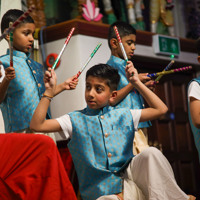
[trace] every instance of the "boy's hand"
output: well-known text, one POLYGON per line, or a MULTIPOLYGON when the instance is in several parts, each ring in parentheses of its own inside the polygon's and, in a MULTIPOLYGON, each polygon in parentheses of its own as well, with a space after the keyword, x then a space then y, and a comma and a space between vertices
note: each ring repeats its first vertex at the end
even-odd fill
POLYGON ((147 81, 145 84, 148 88, 154 92, 155 90, 156 84, 154 80, 149 80, 151 81, 147 81))
POLYGON ((146 85, 146 88, 147 86, 150 90, 155 91, 155 87, 156 87, 155 81, 151 79, 151 78, 147 76, 149 74, 147 73, 142 73, 138 74, 140 81, 146 85))
POLYGON ((130 67, 134 67, 133 63, 131 62, 133 61, 127 61, 126 66, 128 66, 130 69, 130 67))
POLYGON ((46 90, 45 93, 49 92, 47 93, 51 96, 54 96, 55 91, 56 87, 57 79, 55 71, 53 69, 49 68, 48 71, 45 72, 44 79, 45 86, 46 90))
POLYGON ((127 78, 133 85, 138 82, 140 82, 140 81, 137 70, 135 69, 133 65, 129 64, 131 65, 128 64, 126 67, 126 70, 125 68, 127 78))
POLYGON ((76 75, 75 75, 72 77, 67 79, 63 84, 64 90, 71 90, 75 89, 78 83, 78 78, 77 80, 76 75))
POLYGON ((139 73, 138 75, 141 82, 145 84, 147 81, 151 80, 151 78, 147 76, 149 74, 147 73, 139 73))
POLYGON ((10 66, 11 67, 6 68, 5 71, 5 79, 9 81, 14 80, 12 79, 16 78, 15 69, 14 68, 10 66))

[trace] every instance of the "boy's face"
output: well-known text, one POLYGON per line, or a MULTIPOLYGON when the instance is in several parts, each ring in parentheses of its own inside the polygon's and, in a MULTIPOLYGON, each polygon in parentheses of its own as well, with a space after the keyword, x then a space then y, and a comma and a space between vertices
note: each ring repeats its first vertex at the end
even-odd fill
POLYGON ((88 78, 86 80, 85 99, 87 104, 89 108, 94 109, 99 109, 104 107, 105 106, 109 104, 109 101, 112 96, 112 92, 104 79, 96 77, 90 76, 88 76, 88 78))
MULTIPOLYGON (((132 58, 134 54, 135 48, 136 50, 135 44, 136 40, 136 36, 137 35, 131 34, 130 35, 122 37, 122 43, 124 47, 126 54, 128 58, 128 59, 132 59, 132 58)), ((116 54, 115 56, 120 58, 123 59, 124 59, 121 49, 118 43, 116 54)))
POLYGON ((21 51, 25 53, 29 52, 29 51, 32 47, 34 39, 33 36, 35 29, 35 25, 32 23, 25 23, 20 25, 16 28, 13 33, 13 49, 16 50, 21 51))

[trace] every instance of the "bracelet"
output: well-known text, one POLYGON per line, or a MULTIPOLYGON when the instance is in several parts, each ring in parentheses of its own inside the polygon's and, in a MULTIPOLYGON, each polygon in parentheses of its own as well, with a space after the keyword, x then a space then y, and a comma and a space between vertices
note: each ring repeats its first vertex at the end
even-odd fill
POLYGON ((51 102, 52 98, 46 96, 42 96, 43 99, 43 97, 46 98, 51 102))
POLYGON ((47 95, 45 94, 44 93, 42 97, 47 98, 50 102, 53 98, 53 96, 47 95))
POLYGON ((44 93, 43 96, 44 97, 46 97, 53 98, 53 96, 48 95, 44 93))

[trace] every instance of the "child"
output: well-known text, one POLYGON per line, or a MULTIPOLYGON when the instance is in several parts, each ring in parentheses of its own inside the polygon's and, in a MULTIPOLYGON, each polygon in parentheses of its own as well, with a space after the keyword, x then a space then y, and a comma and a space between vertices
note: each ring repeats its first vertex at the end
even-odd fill
MULTIPOLYGON (((45 89, 43 80, 44 74, 43 70, 44 70, 43 66, 31 59, 29 51, 32 47, 34 40, 33 36, 35 29, 34 20, 29 16, 28 16, 14 29, 13 34, 13 55, 14 67, 10 66, 10 59, 9 50, 7 50, 7 54, 0 57, 0 60, 5 70, 5 76, 0 86, 0 107, 3 115, 6 133, 11 132, 23 132, 30 133, 29 124, 35 109, 36 108, 45 89)), ((1 29, 2 33, 9 27, 9 23, 14 21, 20 17, 23 13, 22 11, 15 9, 11 9, 5 13, 2 19, 1 24, 1 29)), ((55 95, 64 90, 69 89, 75 89, 70 87, 69 88, 69 84, 72 79, 70 79, 57 86, 55 95)), ((9 42, 10 38, 8 34, 5 39, 9 42)), ((50 114, 48 111, 47 118, 50 118, 50 114)), ((53 132, 50 136, 54 137, 53 132)), ((72 82, 76 84, 76 80, 72 82)))
MULTIPOLYGON (((94 66, 87 71, 86 76, 86 80, 85 99, 88 107, 79 111, 72 112, 56 119, 45 120, 47 110, 51 100, 45 97, 41 99, 40 103, 36 109, 29 127, 35 131, 49 132, 54 131, 63 131, 66 137, 71 139, 68 146, 72 156, 78 176, 81 195, 83 200, 94 200, 100 197, 104 199, 117 199, 116 194, 122 193, 123 182, 131 182, 130 185, 134 182, 138 185, 147 199, 159 199, 182 200, 190 198, 186 194, 182 192, 176 183, 171 167, 166 159, 159 150, 153 147, 148 148, 134 158, 132 151, 134 133, 134 129, 137 129, 138 123, 142 121, 153 120, 166 113, 167 109, 166 105, 150 90, 139 80, 136 69, 131 65, 127 65, 126 69, 127 77, 131 83, 144 97, 150 107, 142 110, 138 109, 130 110, 127 108, 116 108, 109 106, 109 102, 114 100, 117 96, 117 87, 120 77, 117 70, 105 64, 100 64, 94 66), (106 195, 105 198, 100 196, 106 195)), ((49 96, 53 96, 55 92, 56 79, 54 69, 50 73, 46 73, 45 83, 46 89, 45 93, 49 96)), ((127 184, 124 184, 124 200, 133 199, 131 192, 127 192, 127 184)))
MULTIPOLYGON (((194 137, 195 142, 197 150, 198 150, 199 158, 199 162, 200 160, 200 113, 199 115, 200 107, 200 76, 197 78, 195 78, 189 83, 188 88, 188 108, 189 120, 194 137)), ((198 57, 197 57, 199 64, 200 62, 200 37, 197 41, 196 45, 197 47, 198 57)))
MULTIPOLYGON (((107 63, 111 66, 117 69, 120 75, 120 81, 118 87, 118 96, 112 104, 118 108, 123 107, 127 107, 131 109, 140 109, 144 108, 144 102, 142 97, 134 87, 133 89, 133 85, 129 83, 126 77, 125 70, 126 62, 123 57, 123 55, 114 30, 112 27, 117 26, 123 45, 128 58, 130 60, 133 58, 135 49, 136 37, 136 30, 129 24, 125 22, 116 22, 110 26, 109 30, 108 39, 108 44, 111 50, 111 56, 107 63)), ((134 143, 134 154, 138 153, 148 146, 147 142, 144 137, 143 130, 151 125, 150 121, 146 121, 148 122, 143 122, 139 124, 138 130, 135 134, 134 143), (139 144, 140 138, 144 138, 144 144, 143 142, 139 144)), ((145 84, 152 89, 153 86, 155 86, 154 81, 147 77, 147 73, 143 73, 139 75, 142 82, 146 82, 145 84)), ((132 62, 128 60, 127 64, 132 64, 132 62)))

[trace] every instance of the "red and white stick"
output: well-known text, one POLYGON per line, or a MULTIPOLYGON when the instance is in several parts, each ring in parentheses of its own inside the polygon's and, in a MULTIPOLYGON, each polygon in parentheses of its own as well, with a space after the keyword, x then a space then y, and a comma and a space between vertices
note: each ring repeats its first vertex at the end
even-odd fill
POLYGON ((58 56, 56 59, 56 60, 53 65, 52 68, 52 69, 56 69, 55 68, 58 62, 64 51, 64 50, 66 47, 75 29, 75 27, 73 27, 68 35, 68 36, 63 46, 63 47, 58 56))
POLYGON ((76 78, 78 78, 86 67, 95 54, 98 50, 102 44, 100 43, 99 43, 90 55, 86 62, 79 72, 77 73, 76 78))
POLYGON ((126 62, 127 60, 128 62, 128 57, 127 56, 123 45, 119 34, 118 30, 116 26, 114 26, 114 30, 116 34, 117 38, 118 41, 122 52, 123 56, 126 62))

